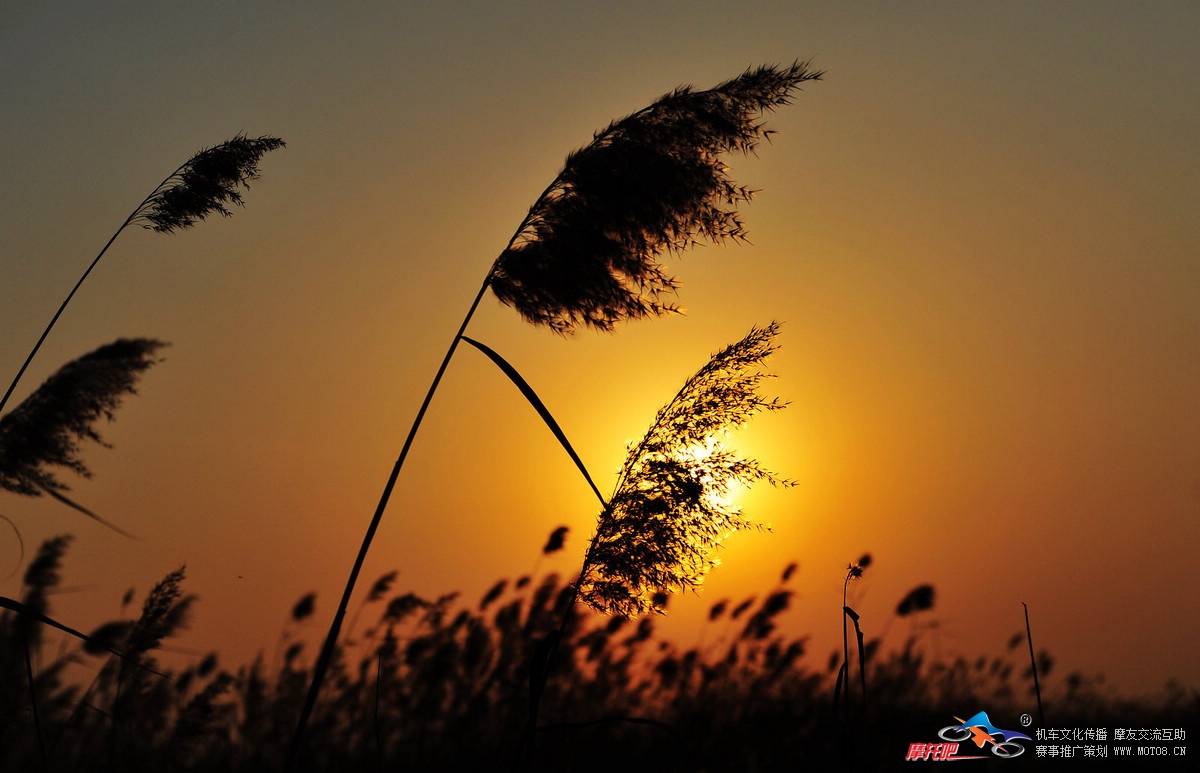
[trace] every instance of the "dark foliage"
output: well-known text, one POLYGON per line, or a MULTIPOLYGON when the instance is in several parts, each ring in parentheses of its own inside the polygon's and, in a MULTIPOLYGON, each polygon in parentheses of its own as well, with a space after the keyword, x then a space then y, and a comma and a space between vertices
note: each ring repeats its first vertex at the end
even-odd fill
MULTIPOLYGON (((572 621, 553 656, 555 677, 546 684, 536 757, 527 769, 566 771, 745 771, 841 769, 849 758, 866 770, 901 768, 909 743, 937 741, 937 731, 962 714, 985 708, 998 723, 1025 713, 1033 697, 1018 652, 969 659, 931 659, 923 642, 912 638, 886 656, 871 655, 868 674, 874 710, 855 719, 860 745, 847 749, 844 730, 832 713, 833 674, 809 666, 805 638, 782 634, 790 591, 776 590, 747 605, 747 626, 730 620, 710 624, 703 647, 683 649, 656 636, 653 616, 631 624, 621 617, 587 616, 572 621)), ((554 635, 572 588, 550 575, 516 593, 497 581, 491 610, 459 608, 454 593, 429 602, 410 595, 386 607, 355 644, 340 645, 323 700, 317 706, 301 769, 313 772, 507 770, 519 737, 527 699, 528 668, 541 644, 554 635)), ((101 660, 48 640, 39 647, 33 693, 40 713, 50 769, 87 773, 113 770, 247 773, 279 769, 310 674, 299 642, 276 671, 259 660, 230 671, 211 653, 179 671, 156 668, 151 656, 181 626, 182 575, 175 571, 151 591, 138 620, 116 621, 145 632, 136 661, 101 660), (76 661, 99 672, 86 692, 68 682, 63 669, 76 661)), ((1130 726, 1194 728, 1200 715, 1198 694, 1176 686, 1152 702, 1135 703, 1103 695, 1097 680, 1072 672, 1047 707, 1055 727, 1130 726)), ((21 644, 32 631, 19 615, 0 613, 0 770, 41 770, 21 644)), ((55 589, 66 539, 44 545, 36 573, 43 598, 55 589)), ((1041 761, 1029 750, 1019 764, 1039 770, 1041 761)), ((1088 770, 1102 769, 1121 760, 1088 760, 1088 770)), ((878 639, 866 648, 878 653, 878 639)))

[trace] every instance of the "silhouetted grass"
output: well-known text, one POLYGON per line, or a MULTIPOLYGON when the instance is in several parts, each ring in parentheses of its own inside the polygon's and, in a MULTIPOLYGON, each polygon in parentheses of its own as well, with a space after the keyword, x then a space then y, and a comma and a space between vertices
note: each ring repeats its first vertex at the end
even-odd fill
MULTIPOLYGON (((845 756, 840 725, 831 708, 842 652, 832 653, 827 668, 814 663, 804 636, 788 635, 782 622, 796 581, 794 567, 777 586, 740 605, 718 600, 712 607, 702 645, 685 649, 656 635, 654 617, 572 616, 554 658, 555 677, 545 685, 537 755, 526 770, 756 771, 835 768, 845 756)), ((62 771, 278 771, 311 676, 310 643, 297 638, 275 668, 260 657, 248 664, 224 664, 214 652, 181 669, 166 669, 156 658, 161 641, 179 633, 190 605, 180 569, 151 590, 137 619, 105 624, 91 636, 118 644, 129 660, 93 655, 83 643, 61 645, 35 623, 9 610, 0 617, 0 771, 42 770, 41 737, 47 769, 62 771), (66 680, 65 670, 81 663, 97 675, 86 690, 66 680), (32 647, 32 693, 26 675, 24 641, 32 647)), ((514 753, 522 731, 533 649, 557 628, 573 589, 555 575, 495 584, 476 602, 452 593, 432 600, 390 590, 394 577, 386 574, 362 609, 363 631, 338 647, 324 696, 314 709, 303 768, 310 771, 501 770, 514 753)), ((921 638, 910 638, 893 651, 881 654, 879 639, 865 644, 870 706, 857 717, 856 765, 872 770, 901 766, 909 743, 936 741, 936 732, 964 712, 988 711, 993 718, 1016 718, 1033 704, 1031 675, 1021 666, 1021 636, 976 659, 933 660, 921 638)), ((1178 689, 1151 704, 1102 696, 1095 684, 1068 673, 1045 706, 1052 727, 1195 727, 1200 710, 1197 692, 1178 689)), ((24 602, 47 612, 69 541, 61 537, 45 544, 27 572, 24 602)), ((1062 760, 1038 760, 1030 748, 1023 767, 1047 767, 1062 760)), ((1120 759, 1086 761, 1089 770, 1118 765, 1120 759)), ((311 600, 305 595, 285 620, 306 612, 311 600)))
POLYGON ((289 761, 299 757, 311 712, 322 689, 361 570, 419 427, 460 341, 468 340, 486 353, 488 349, 464 334, 488 289, 532 324, 545 326, 563 335, 583 325, 610 332, 622 320, 660 316, 677 311, 668 296, 674 293, 675 281, 661 262, 665 254, 678 254, 701 242, 719 243, 746 239, 737 206, 750 200, 754 192, 730 179, 724 158, 731 153, 751 153, 774 132, 765 127, 764 115, 788 103, 802 86, 823 76, 797 60, 788 66, 760 66, 705 91, 682 85, 646 107, 599 130, 587 146, 569 154, 561 171, 539 195, 489 270, 444 355, 399 452, 363 538, 314 669, 314 677, 298 722, 289 761))

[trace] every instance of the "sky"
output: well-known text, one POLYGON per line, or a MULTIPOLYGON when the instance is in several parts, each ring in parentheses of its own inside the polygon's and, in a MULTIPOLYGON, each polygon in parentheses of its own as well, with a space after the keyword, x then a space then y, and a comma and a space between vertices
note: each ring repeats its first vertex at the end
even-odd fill
MULTIPOLYGON (((121 615, 120 598, 186 563, 189 589, 200 597, 189 632, 169 645, 184 659, 218 649, 231 667, 275 646, 295 600, 316 591, 318 611, 305 635, 320 638, 413 415, 480 282, 539 193, 592 133, 683 83, 706 89, 757 65, 807 60, 827 74, 767 120, 777 134, 755 157, 729 159, 733 178, 761 192, 742 209, 750 244, 702 247, 669 262, 686 314, 565 337, 532 327, 488 295, 467 331, 516 365, 556 416, 603 490, 611 489, 627 447, 710 353, 774 319, 784 324, 768 387, 790 407, 755 419, 733 444, 798 485, 743 493, 745 515, 772 528, 729 537, 702 592, 675 597, 659 629, 686 645, 707 636, 702 621, 712 603, 770 592, 788 563, 799 563, 784 628, 808 637, 814 669, 840 644, 840 598, 848 562, 868 551, 875 560, 850 594, 868 637, 886 630, 885 648, 914 635, 937 656, 1001 656, 1028 608, 1036 645, 1056 658, 1051 688, 1076 671, 1124 694, 1157 693, 1170 678, 1198 686, 1200 503, 1200 63, 1193 44, 1200 11, 1193 3, 685 3, 31 3, 0 3, 0 371, 12 375, 79 274, 138 202, 192 153, 238 134, 282 136, 288 147, 267 155, 241 209, 169 237, 131 228, 121 235, 59 322, 13 398, 23 398, 60 365, 118 337, 151 336, 172 344, 102 433, 111 446, 86 449, 92 480, 68 479, 72 496, 139 537, 127 539, 52 501, 0 494, 0 510, 32 550, 50 535, 75 534, 53 614, 82 631, 121 615), (899 599, 923 582, 937 589, 921 630, 892 618, 899 599)), ((363 585, 396 568, 399 589, 432 596, 459 589, 470 604, 500 577, 576 571, 597 516, 595 498, 520 394, 477 351, 459 349, 419 433, 363 573, 363 585), (571 528, 564 551, 543 560, 545 537, 560 524, 571 528)), ((15 536, 0 529, 0 595, 18 597, 23 569, 15 536)))

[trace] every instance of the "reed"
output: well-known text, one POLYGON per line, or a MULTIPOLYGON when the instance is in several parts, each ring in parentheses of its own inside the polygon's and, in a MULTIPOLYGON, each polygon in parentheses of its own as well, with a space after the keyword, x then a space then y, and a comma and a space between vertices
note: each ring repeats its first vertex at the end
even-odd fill
POLYGON ((488 290, 531 322, 565 335, 584 325, 609 332, 622 320, 677 312, 669 297, 676 283, 659 260, 666 254, 678 253, 701 241, 716 243, 746 238, 737 206, 751 198, 753 192, 730 179, 723 157, 731 152, 752 153, 771 133, 763 123, 763 115, 789 102, 803 84, 823 77, 804 61, 787 66, 759 66, 707 91, 681 86, 649 106, 598 131, 590 145, 569 155, 562 170, 538 197, 489 270, 451 342, 412 423, 368 525, 319 656, 288 755, 287 770, 294 769, 309 720, 331 662, 357 580, 414 439, 447 368, 475 312, 488 290))
POLYGON ((0 418, 0 489, 19 495, 34 497, 46 494, 118 532, 129 536, 126 532, 65 495, 69 488, 56 474, 57 469, 65 469, 85 478, 92 476, 80 456, 81 442, 90 441, 106 445, 95 426, 101 418, 112 420, 124 396, 136 393, 136 384, 142 373, 159 361, 154 355, 167 344, 153 339, 118 339, 63 366, 15 408, 0 418))
POLYGON ((630 617, 658 610, 655 601, 678 591, 698 588, 716 562, 714 553, 723 540, 736 531, 756 527, 729 498, 733 490, 759 482, 790 487, 792 481, 778 477, 751 458, 740 456, 726 445, 725 438, 759 412, 783 409, 787 403, 761 395, 759 387, 767 375, 761 368, 772 353, 779 326, 775 322, 751 330, 743 339, 715 353, 659 412, 644 438, 629 449, 614 492, 600 515, 577 584, 580 600, 597 611, 630 617))
POLYGON ((857 612, 848 605, 848 587, 852 581, 860 579, 872 562, 871 554, 864 554, 855 562, 848 565, 843 587, 842 625, 843 631, 843 659, 838 673, 834 698, 834 714, 837 715, 839 703, 843 703, 847 712, 849 708, 850 691, 849 682, 850 678, 849 669, 850 656, 847 621, 853 625, 856 635, 861 688, 864 705, 866 700, 866 671, 864 637, 859 623, 860 617, 857 612))
MULTIPOLYGON (((556 719, 539 730, 539 750, 549 769, 583 771, 653 771, 841 769, 847 748, 827 708, 833 692, 833 671, 814 664, 810 639, 797 629, 776 586, 759 590, 735 620, 729 603, 708 624, 711 647, 688 647, 659 636, 653 613, 631 623, 627 618, 578 615, 565 630, 543 705, 556 719)), ((451 594, 427 603, 401 589, 379 608, 370 628, 388 633, 342 646, 315 722, 325 733, 308 750, 304 763, 312 772, 496 770, 522 720, 532 649, 561 626, 561 608, 572 584, 551 576, 505 584, 489 605, 451 594)), ((0 598, 0 771, 40 770, 91 772, 255 773, 278 769, 312 668, 298 658, 290 668, 266 675, 261 660, 239 665, 195 652, 175 666, 188 643, 178 642, 174 659, 150 672, 153 655, 135 663, 145 678, 127 676, 122 691, 118 756, 111 755, 116 663, 106 664, 95 686, 82 697, 65 669, 98 667, 90 652, 44 635, 62 630, 32 612, 0 598), (30 646, 34 691, 31 696, 20 627, 50 625, 30 646), (31 714, 31 698, 35 698, 47 756, 42 757, 31 714)), ((943 659, 917 639, 868 659, 872 711, 855 720, 861 743, 853 751, 863 769, 897 769, 908 742, 926 737, 952 706, 985 706, 996 715, 1017 716, 1032 702, 1021 669, 1026 631, 1008 651, 943 659)), ((1200 702, 1193 685, 1134 700, 1090 690, 1077 674, 1048 678, 1044 652, 1038 654, 1042 688, 1057 705, 1056 726, 1194 727, 1200 702)), ((39 591, 51 605, 68 587, 64 567, 39 560, 39 591)), ((128 630, 109 642, 124 648, 128 630)), ((60 555, 65 539, 46 549, 60 555)))
POLYGON ((1031 672, 1036 696, 1039 715, 1039 725, 1044 726, 1045 722, 1041 691, 1038 674, 1038 665, 1033 646, 1032 639, 1031 628, 1029 618, 1028 605, 1024 602, 1022 602, 1025 620, 1026 634, 1031 663, 1031 672))
MULTIPOLYGON (((732 490, 759 482, 790 487, 792 481, 778 477, 751 458, 740 456, 724 444, 726 436, 761 411, 781 410, 787 404, 760 394, 764 363, 774 350, 779 327, 774 321, 763 328, 755 327, 742 339, 713 354, 658 414, 642 440, 629 448, 613 496, 601 500, 602 508, 570 597, 561 612, 560 627, 538 644, 530 667, 529 710, 516 765, 533 756, 540 705, 556 651, 567 634, 575 605, 579 601, 602 613, 628 618, 651 612, 662 613, 672 593, 697 589, 716 562, 714 553, 723 540, 736 531, 756 527, 729 498, 732 490)), ((769 620, 788 605, 790 591, 773 597, 770 610, 759 621, 759 629, 768 632, 769 620)), ((621 721, 650 721, 643 718, 620 717, 621 721)), ((563 445, 582 468, 575 453, 563 445)))
POLYGON ((214 213, 228 217, 231 213, 229 206, 243 206, 240 188, 249 188, 249 182, 258 177, 258 163, 265 153, 283 147, 285 143, 278 138, 265 136, 253 139, 238 135, 231 139, 195 154, 164 179, 130 214, 112 235, 72 288, 27 356, 0 401, 1 412, 39 349, 78 290, 121 233, 128 227, 136 224, 159 233, 169 233, 190 227, 214 213))

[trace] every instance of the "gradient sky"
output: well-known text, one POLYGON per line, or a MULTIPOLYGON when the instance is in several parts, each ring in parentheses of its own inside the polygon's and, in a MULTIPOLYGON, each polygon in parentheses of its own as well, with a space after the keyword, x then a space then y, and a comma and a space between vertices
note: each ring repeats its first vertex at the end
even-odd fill
MULTIPOLYGON (((603 489, 611 487, 626 446, 711 352, 773 318, 785 323, 770 388, 792 405, 755 421, 736 444, 800 485, 744 495, 746 513, 774 529, 732 537, 701 596, 676 598, 662 628, 689 644, 712 602, 769 591, 788 562, 800 562, 788 628, 811 635, 813 668, 841 643, 838 606, 847 562, 868 551, 876 559, 853 596, 868 636, 882 631, 900 597, 922 582, 939 594, 924 646, 942 655, 1001 655, 1029 603, 1036 644, 1057 658, 1052 687, 1070 671, 1103 675, 1124 693, 1156 692, 1171 676, 1199 684, 1200 535, 1200 62, 1194 48, 1200 8, 1192 3, 711 3, 4 3, 0 9, 0 369, 9 379, 74 280, 132 208, 191 153, 240 133, 280 135, 289 147, 268 156, 242 210, 176 235, 125 232, 56 327, 17 394, 21 398, 63 363, 119 336, 153 336, 173 344, 104 433, 114 449, 88 448, 94 480, 71 480, 72 495, 142 538, 132 542, 52 502, 0 495, 0 512, 19 525, 28 553, 52 534, 75 533, 55 614, 84 631, 117 615, 123 591, 148 586, 186 561, 190 588, 201 597, 189 635, 170 643, 185 654, 220 649, 229 668, 273 647, 294 600, 318 592, 313 640, 328 620, 398 448, 438 362, 485 273, 537 195, 592 132, 686 82, 705 89, 754 65, 809 58, 828 75, 769 120, 779 135, 754 158, 732 160, 733 176, 762 192, 743 212, 752 245, 701 249, 673 262, 687 316, 626 324, 610 337, 585 331, 568 339, 529 326, 489 296, 468 330, 516 364, 553 410, 603 489)), ((595 499, 515 389, 476 352, 460 349, 418 438, 364 573, 364 586, 395 567, 401 591, 479 595, 497 579, 537 571, 575 572, 596 515, 595 499), (547 533, 570 525, 566 551, 538 564, 547 533)), ((0 531, 0 576, 17 565, 16 540, 0 531)), ((0 595, 17 596, 22 568, 0 584, 0 595)), ((910 631, 897 622, 886 641, 899 644, 910 631)))

